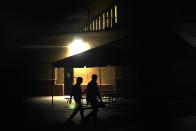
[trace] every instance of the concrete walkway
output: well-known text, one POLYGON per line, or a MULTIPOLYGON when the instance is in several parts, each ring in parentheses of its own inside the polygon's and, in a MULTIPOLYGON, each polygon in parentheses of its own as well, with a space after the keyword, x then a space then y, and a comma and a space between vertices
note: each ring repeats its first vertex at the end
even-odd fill
MULTIPOLYGON (((17 118, 11 120, 12 122, 18 124, 11 124, 16 128, 28 130, 32 129, 36 130, 40 129, 49 130, 72 130, 70 131, 77 130, 84 130, 89 131, 87 130, 117 131, 135 131, 137 124, 137 129, 143 126, 140 119, 138 122, 138 117, 136 117, 136 109, 134 101, 130 101, 129 104, 120 105, 112 106, 107 106, 99 111, 98 115, 99 119, 95 122, 89 121, 82 123, 80 118, 80 114, 78 113, 73 120, 73 123, 67 123, 66 121, 67 119, 73 111, 67 109, 65 105, 66 101, 64 96, 54 96, 54 108, 52 108, 51 101, 51 97, 32 97, 25 99, 23 106, 24 106, 23 110, 18 113, 23 113, 16 116, 22 116, 22 119, 17 118)), ((187 110, 185 115, 180 116, 174 115, 174 117, 169 117, 168 121, 169 127, 168 130, 173 131, 196 131, 196 116, 190 112, 190 115, 187 115, 187 110)), ((181 102, 180 106, 188 108, 193 109, 193 102, 187 106, 187 102, 184 104, 181 102)), ((90 111, 90 109, 86 109, 83 115, 87 115, 90 111)), ((173 113, 178 113, 176 108, 176 110, 173 110, 173 113)), ((171 103, 174 107, 180 107, 171 103)), ((160 127, 156 130, 160 130, 164 127, 160 127)), ((186 112, 183 109, 183 111, 179 110, 182 113, 186 112)), ((10 121, 10 120, 11 116, 6 120, 10 121)), ((167 124, 161 124, 164 126, 168 126, 167 124)), ((148 118, 144 120, 151 120, 148 118)), ((149 122, 150 121, 146 123, 154 124, 149 122)), ((145 126, 143 129, 145 130, 145 126)), ((140 117, 143 118, 145 117, 140 117)))
MULTIPOLYGON (((111 107, 107 106, 99 111, 98 116, 99 118, 95 124, 93 121, 89 121, 85 123, 81 123, 80 114, 78 113, 73 120, 73 123, 67 123, 66 121, 67 119, 73 111, 72 110, 68 110, 65 105, 66 103, 65 97, 59 96, 55 96, 54 99, 54 106, 52 109, 51 101, 51 97, 32 97, 25 100, 24 113, 24 124, 22 127, 25 129, 50 129, 54 130, 61 129, 68 129, 75 130, 73 129, 79 130, 82 128, 86 130, 96 130, 94 129, 101 130, 129 130, 131 129, 132 131, 136 130, 135 115, 136 117, 135 108, 127 105, 121 106, 123 105, 120 105, 111 107)), ((91 110, 92 109, 87 109, 84 111, 84 115, 87 115, 91 110)))

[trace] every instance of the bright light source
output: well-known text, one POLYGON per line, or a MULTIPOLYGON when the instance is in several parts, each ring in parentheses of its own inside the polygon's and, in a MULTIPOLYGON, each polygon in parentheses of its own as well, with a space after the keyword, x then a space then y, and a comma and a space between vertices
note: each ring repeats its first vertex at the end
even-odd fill
POLYGON ((75 105, 71 104, 73 105, 70 105, 70 108, 73 109, 75 108, 75 105))
POLYGON ((68 102, 67 107, 67 109, 72 110, 76 109, 78 107, 76 103, 75 102, 74 100, 70 105, 68 102))
POLYGON ((89 49, 89 47, 88 43, 84 43, 83 40, 79 39, 75 39, 69 46, 69 52, 70 56, 73 55, 80 53, 89 49))

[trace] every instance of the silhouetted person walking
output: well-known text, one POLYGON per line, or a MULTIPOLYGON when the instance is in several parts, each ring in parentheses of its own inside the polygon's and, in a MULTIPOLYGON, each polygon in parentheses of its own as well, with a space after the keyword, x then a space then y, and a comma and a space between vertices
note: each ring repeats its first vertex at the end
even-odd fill
POLYGON ((81 84, 83 80, 82 77, 78 77, 77 80, 76 84, 72 87, 72 91, 70 97, 69 103, 71 103, 72 100, 72 96, 74 96, 74 100, 75 100, 77 106, 76 107, 74 110, 74 111, 68 119, 68 121, 71 121, 78 112, 79 110, 80 112, 81 117, 82 121, 84 117, 83 116, 83 107, 81 102, 82 94, 83 94, 81 88, 81 84))
POLYGON ((87 92, 86 97, 87 95, 87 101, 89 101, 92 108, 92 111, 84 118, 88 119, 92 117, 95 119, 97 119, 97 114, 99 109, 98 108, 98 101, 97 97, 98 98, 102 101, 99 90, 97 83, 96 84, 97 79, 97 75, 95 74, 92 75, 92 80, 88 83, 87 88, 87 92))

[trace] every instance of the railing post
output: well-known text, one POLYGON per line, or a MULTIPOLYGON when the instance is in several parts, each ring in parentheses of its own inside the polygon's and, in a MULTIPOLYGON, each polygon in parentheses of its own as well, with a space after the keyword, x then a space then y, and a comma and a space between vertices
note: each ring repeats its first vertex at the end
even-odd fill
POLYGON ((54 106, 53 101, 54 89, 54 69, 52 65, 52 83, 51 81, 52 85, 52 109, 54 106))

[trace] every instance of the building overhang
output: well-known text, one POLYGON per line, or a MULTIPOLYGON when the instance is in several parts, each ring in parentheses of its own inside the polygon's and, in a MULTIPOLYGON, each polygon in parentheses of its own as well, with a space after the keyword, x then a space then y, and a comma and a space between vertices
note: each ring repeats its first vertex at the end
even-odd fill
POLYGON ((53 63, 53 67, 68 67, 77 68, 75 67, 81 68, 85 66, 88 67, 94 67, 111 65, 111 66, 130 65, 138 63, 140 63, 142 60, 143 49, 141 43, 140 43, 137 41, 130 37, 127 37, 120 39, 103 45, 86 51, 69 57, 59 60, 53 63))

